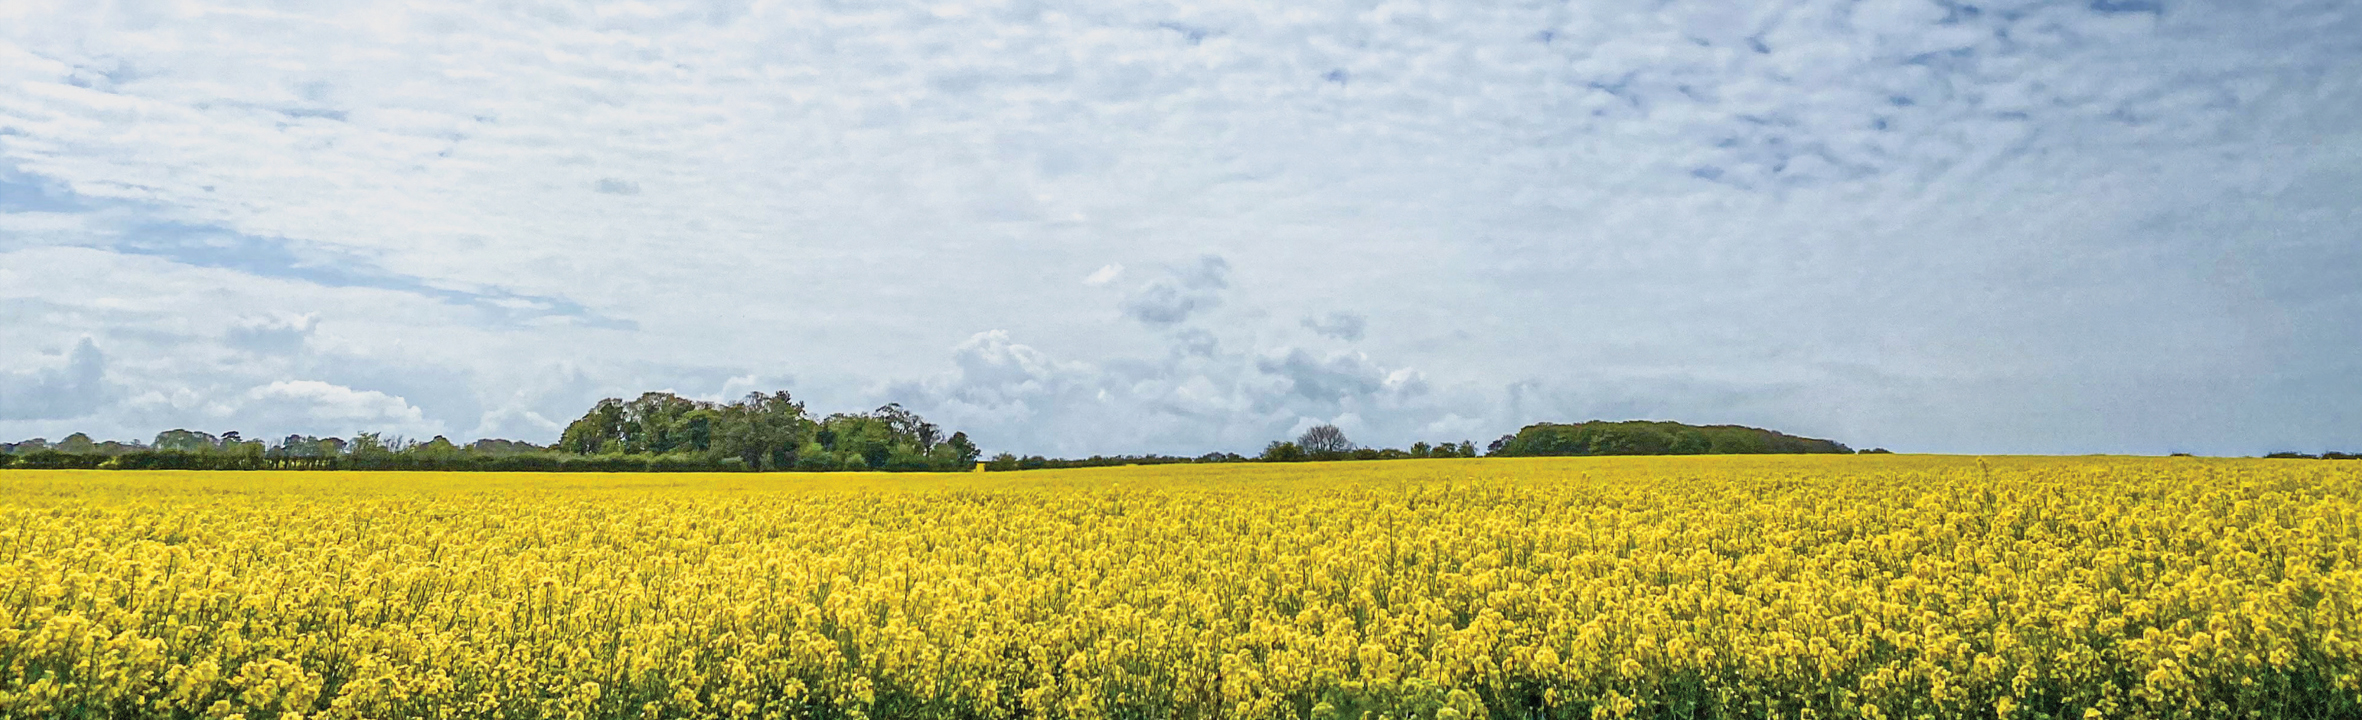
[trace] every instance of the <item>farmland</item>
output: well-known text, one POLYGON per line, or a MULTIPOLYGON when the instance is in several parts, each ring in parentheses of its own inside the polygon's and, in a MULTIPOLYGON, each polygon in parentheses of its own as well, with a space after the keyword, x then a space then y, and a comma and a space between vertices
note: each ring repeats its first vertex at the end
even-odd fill
POLYGON ((2362 466, 2347 463, 2177 458, 1990 458, 1907 456, 1556 458, 1137 467, 985 474, 595 474, 0 471, 0 715, 15 717, 472 718, 832 718, 2355 717, 2362 708, 2362 466))

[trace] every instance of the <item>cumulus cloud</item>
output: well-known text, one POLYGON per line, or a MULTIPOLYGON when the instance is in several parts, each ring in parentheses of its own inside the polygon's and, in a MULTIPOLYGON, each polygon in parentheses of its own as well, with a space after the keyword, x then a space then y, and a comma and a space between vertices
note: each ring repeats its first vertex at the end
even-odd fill
POLYGON ((1221 291, 1229 287, 1229 264, 1223 257, 1208 255, 1188 264, 1168 267, 1164 276, 1149 282, 1136 289, 1123 303, 1122 310, 1126 316, 1152 326, 1171 326, 1188 320, 1192 315, 1212 308, 1221 302, 1221 291))
POLYGON ((1321 358, 1297 348, 1277 357, 1260 359, 1257 364, 1259 370, 1286 380, 1288 391, 1303 399, 1326 403, 1338 402, 1348 398, 1373 393, 1383 387, 1386 373, 1359 353, 1340 353, 1321 358))
POLYGON ((529 441, 538 440, 545 443, 561 434, 568 423, 574 419, 574 415, 561 415, 554 418, 533 410, 512 407, 489 410, 481 416, 477 425, 463 434, 470 438, 525 438, 529 441))
POLYGON ((241 417, 295 433, 346 436, 360 432, 375 432, 416 437, 424 437, 442 433, 444 429, 440 423, 427 420, 422 411, 402 398, 375 391, 363 391, 315 380, 276 381, 247 391, 238 412, 241 417))
POLYGON ((1348 341, 1356 341, 1361 339, 1366 328, 1367 320, 1363 315, 1344 312, 1332 312, 1323 317, 1308 317, 1301 320, 1301 325, 1322 336, 1348 341))
POLYGON ((78 341, 57 366, 29 371, 0 373, 0 420, 38 420, 79 418, 97 410, 108 398, 107 359, 89 337, 78 341))
POLYGON ((273 355, 286 355, 301 351, 306 340, 318 326, 317 315, 282 315, 242 318, 229 328, 225 340, 230 347, 253 353, 273 355))
POLYGON ((953 349, 953 374, 944 379, 948 399, 972 406, 1005 408, 1021 413, 1030 413, 1029 401, 1063 394, 1076 387, 1092 385, 1095 371, 1087 366, 1057 362, 1039 350, 1013 342, 1004 330, 977 334, 953 349))
POLYGON ((1172 339, 1174 351, 1162 357, 1120 358, 1096 363, 1056 359, 1045 351, 1016 341, 1005 330, 979 333, 952 349, 951 368, 916 380, 891 384, 882 396, 967 431, 991 449, 1026 453, 1059 452, 1074 454, 1130 452, 1201 453, 1216 450, 1251 453, 1273 438, 1290 437, 1305 424, 1338 423, 1367 436, 1366 441, 1403 443, 1457 412, 1485 413, 1484 400, 1472 394, 1433 394, 1422 372, 1406 367, 1386 367, 1359 353, 1315 354, 1301 349, 1276 348, 1260 353, 1222 351, 1207 332, 1185 330, 1172 339))

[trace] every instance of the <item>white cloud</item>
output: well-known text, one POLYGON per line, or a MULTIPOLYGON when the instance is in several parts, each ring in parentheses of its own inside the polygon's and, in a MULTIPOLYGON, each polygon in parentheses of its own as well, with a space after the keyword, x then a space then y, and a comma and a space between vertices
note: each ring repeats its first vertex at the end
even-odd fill
POLYGON ((1260 353, 1224 352, 1202 334, 1183 333, 1173 339, 1174 351, 1160 358, 1119 358, 1099 363, 1061 360, 1015 340, 1005 330, 977 334, 954 349, 951 369, 887 388, 883 397, 965 430, 990 449, 1035 453, 1155 452, 1197 454, 1216 449, 1250 454, 1271 439, 1294 436, 1307 421, 1350 423, 1358 441, 1407 445, 1419 427, 1460 412, 1483 412, 1484 399, 1464 392, 1437 393, 1417 369, 1382 367, 1360 353, 1317 354, 1284 346, 1260 353))
POLYGON ((307 339, 317 327, 318 317, 312 314, 294 315, 281 313, 273 315, 242 318, 228 329, 226 341, 229 346, 254 353, 281 355, 299 352, 307 339))
POLYGON ((1103 286, 1119 278, 1124 270, 1124 266, 1120 264, 1109 264, 1099 268, 1084 279, 1084 284, 1091 286, 1103 286))
POLYGON ((362 391, 315 380, 277 381, 251 390, 245 395, 247 405, 239 409, 242 416, 276 419, 279 426, 295 428, 294 432, 323 435, 347 435, 367 431, 422 437, 442 433, 442 424, 426 420, 422 411, 401 398, 374 391, 362 391))
POLYGON ((469 438, 528 438, 545 444, 560 436, 566 425, 575 418, 567 416, 553 418, 536 411, 514 408, 503 408, 485 412, 475 427, 463 434, 469 438))
POLYGON ((1149 282, 1136 289, 1122 305, 1125 316, 1152 326, 1173 326, 1190 319, 1192 315, 1211 310, 1221 303, 1221 292, 1229 287, 1230 264, 1221 256, 1207 255, 1192 263, 1168 267, 1164 277, 1149 282))
POLYGON ((106 379, 107 359, 88 337, 79 340, 57 365, 25 372, 0 372, 0 420, 68 420, 83 417, 99 409, 111 393, 106 379))
POLYGON ((1320 335, 1346 341, 1356 341, 1361 339, 1366 329, 1367 318, 1359 314, 1344 312, 1332 312, 1323 317, 1308 317, 1301 320, 1300 324, 1320 335))

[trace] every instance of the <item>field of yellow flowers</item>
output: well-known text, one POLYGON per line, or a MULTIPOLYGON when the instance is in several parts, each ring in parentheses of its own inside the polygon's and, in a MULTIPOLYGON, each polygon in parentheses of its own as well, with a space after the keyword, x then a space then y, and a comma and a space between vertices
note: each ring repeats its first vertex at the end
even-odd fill
POLYGON ((0 471, 0 717, 19 718, 1707 718, 2362 718, 2362 463, 2203 458, 1742 457, 1514 459, 1147 467, 957 475, 651 475, 0 471))

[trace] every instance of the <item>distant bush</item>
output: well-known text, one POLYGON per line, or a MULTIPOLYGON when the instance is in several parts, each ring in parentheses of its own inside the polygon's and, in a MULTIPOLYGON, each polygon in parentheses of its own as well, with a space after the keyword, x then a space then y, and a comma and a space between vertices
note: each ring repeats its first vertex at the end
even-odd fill
POLYGON ((29 469, 96 469, 109 458, 103 455, 66 453, 53 450, 38 450, 33 452, 16 455, 14 467, 29 469))
POLYGON ((579 455, 550 451, 491 455, 475 454, 426 455, 383 452, 342 456, 304 457, 186 452, 178 450, 141 450, 112 456, 75 454, 44 450, 16 455, 0 455, 0 467, 35 469, 181 470, 366 470, 490 472, 737 472, 748 470, 742 459, 681 453, 661 455, 579 455))
MULTIPOLYGON (((1058 459, 1035 456, 1020 457, 1010 453, 1001 453, 983 463, 985 471, 1003 471, 1139 465, 1240 463, 1251 462, 1298 462, 1318 460, 1384 460, 1477 457, 1475 446, 1469 442, 1431 444, 1418 442, 1409 450, 1390 448, 1355 448, 1316 455, 1305 451, 1300 443, 1288 441, 1274 441, 1258 456, 1250 457, 1228 452, 1210 452, 1196 457, 1152 455, 1093 456, 1079 459, 1058 459)), ((1332 441, 1343 441, 1341 433, 1332 441)))
POLYGON ((104 466, 111 469, 140 470, 178 470, 205 469, 205 461, 209 459, 194 453, 179 451, 140 451, 117 456, 107 461, 104 466))
POLYGON ((1297 443, 1284 441, 1274 441, 1268 445, 1257 459, 1263 462, 1297 462, 1312 459, 1297 443))
POLYGON ((2295 452, 2275 452, 2266 454, 2264 458, 2275 459, 2313 459, 2336 460, 2362 459, 2362 454, 2331 451, 2317 455, 2295 452))
POLYGON ((986 471, 997 471, 1150 465, 1185 464, 1237 461, 1238 456, 1225 453, 1213 453, 1198 457, 1151 455, 1092 456, 1078 459, 1055 459, 1038 456, 1018 457, 1008 453, 1003 453, 985 463, 986 471))

